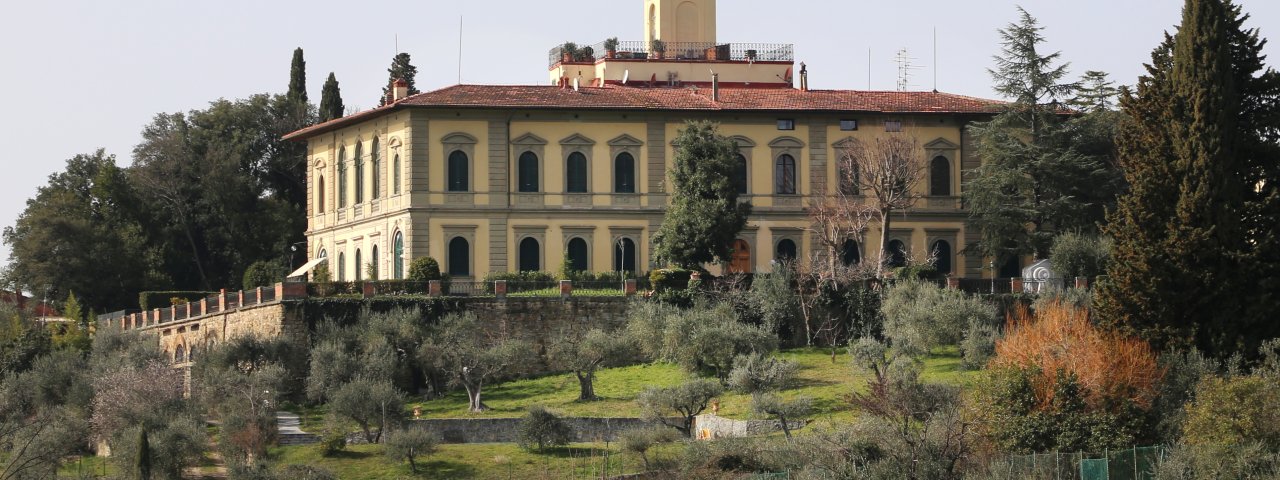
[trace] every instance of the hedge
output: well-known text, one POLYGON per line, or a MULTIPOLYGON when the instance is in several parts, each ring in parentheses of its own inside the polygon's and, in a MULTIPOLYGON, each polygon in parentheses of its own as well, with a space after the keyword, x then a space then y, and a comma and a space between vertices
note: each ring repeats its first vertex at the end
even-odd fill
POLYGON ((215 294, 214 292, 192 291, 146 291, 139 293, 139 308, 144 311, 154 308, 166 308, 174 305, 173 299, 177 298, 185 300, 188 302, 195 302, 215 294))

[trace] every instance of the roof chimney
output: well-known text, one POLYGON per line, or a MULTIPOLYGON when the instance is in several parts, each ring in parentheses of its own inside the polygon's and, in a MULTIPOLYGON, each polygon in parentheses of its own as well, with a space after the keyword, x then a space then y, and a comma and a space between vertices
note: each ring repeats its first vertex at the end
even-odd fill
POLYGON ((802 61, 801 65, 800 76, 800 90, 804 92, 809 92, 808 78, 808 74, 806 65, 802 61))
POLYGON ((720 101, 720 93, 719 74, 712 72, 712 99, 715 103, 720 101))
POLYGON ((393 96, 392 101, 397 102, 404 99, 408 96, 408 83, 402 78, 398 78, 393 83, 393 96))

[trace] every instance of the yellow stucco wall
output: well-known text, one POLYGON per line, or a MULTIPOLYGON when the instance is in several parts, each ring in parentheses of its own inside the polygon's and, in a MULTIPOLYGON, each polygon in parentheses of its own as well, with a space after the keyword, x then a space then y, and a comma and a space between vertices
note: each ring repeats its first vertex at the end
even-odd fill
MULTIPOLYGON (((358 248, 367 263, 374 245, 379 249, 379 277, 393 276, 392 240, 398 231, 405 236, 405 269, 411 259, 431 255, 448 271, 448 242, 457 235, 466 238, 471 253, 467 270, 476 277, 493 270, 515 271, 519 266, 519 242, 529 236, 540 243, 539 268, 553 271, 561 264, 568 239, 577 236, 589 240, 591 269, 612 271, 618 237, 632 238, 638 250, 640 271, 652 268, 650 238, 661 220, 668 180, 650 178, 651 171, 668 171, 676 155, 672 142, 687 118, 683 113, 491 111, 455 111, 444 109, 404 110, 310 139, 308 254, 314 259, 323 249, 333 264, 341 252, 347 261, 345 279, 354 280, 354 253, 358 248), (380 137, 383 191, 379 197, 341 209, 336 208, 336 148, 344 144, 349 150, 347 161, 354 166, 350 151, 355 141, 364 142, 367 154, 374 134, 380 137), (581 149, 589 158, 590 195, 570 195, 565 193, 565 159, 574 149, 581 149), (614 195, 613 154, 624 149, 635 156, 637 195, 614 195), (447 157, 458 148, 467 150, 470 161, 469 192, 447 192, 447 157), (517 160, 525 150, 538 153, 540 176, 537 193, 518 193, 517 160), (401 195, 391 194, 391 161, 396 151, 402 156, 401 195), (654 170, 654 140, 660 140, 665 163, 654 170), (461 134, 475 141, 462 147, 444 142, 461 134), (318 213, 316 201, 323 196, 325 209, 318 213), (326 178, 324 192, 319 191, 319 176, 326 178), (609 145, 615 139, 637 146, 609 145)), ((815 115, 718 114, 721 134, 755 144, 742 150, 749 161, 749 200, 756 209, 741 237, 749 243, 755 271, 769 271, 778 240, 788 237, 798 244, 800 256, 808 256, 816 248, 803 207, 815 193, 815 180, 836 186, 837 143, 849 137, 868 140, 883 134, 885 120, 903 120, 905 130, 922 144, 951 145, 928 153, 946 156, 951 166, 951 197, 925 197, 911 212, 895 214, 891 232, 917 257, 923 257, 938 238, 951 243, 953 271, 958 275, 973 274, 981 261, 953 253, 964 247, 966 215, 954 197, 960 194, 963 119, 941 115, 889 116, 877 114, 815 115), (774 162, 783 150, 797 159, 797 195, 774 195, 774 162), (849 118, 859 120, 858 131, 842 131, 838 121, 849 118), (794 118, 795 130, 778 130, 778 118, 794 118), (811 174, 816 162, 821 163, 818 178, 811 174)), ((863 239, 862 256, 873 254, 881 239, 876 226, 863 239)), ((372 186, 371 173, 366 174, 366 193, 372 186)), ((336 280, 339 267, 329 266, 336 280)))

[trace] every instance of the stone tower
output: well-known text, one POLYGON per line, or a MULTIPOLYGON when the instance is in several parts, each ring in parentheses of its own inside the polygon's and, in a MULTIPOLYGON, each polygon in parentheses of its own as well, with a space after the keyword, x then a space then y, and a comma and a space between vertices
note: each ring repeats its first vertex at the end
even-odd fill
POLYGON ((661 39, 667 44, 691 42, 710 44, 716 44, 716 0, 644 0, 645 16, 645 41, 647 45, 655 39, 661 39))

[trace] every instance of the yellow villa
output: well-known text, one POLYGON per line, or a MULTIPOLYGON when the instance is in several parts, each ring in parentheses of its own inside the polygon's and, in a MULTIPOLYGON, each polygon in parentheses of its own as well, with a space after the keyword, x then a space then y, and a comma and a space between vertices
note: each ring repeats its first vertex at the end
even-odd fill
MULTIPOLYGON (((549 86, 458 85, 410 96, 400 84, 387 105, 290 133, 286 139, 308 142, 308 258, 327 258, 334 280, 403 279, 409 260, 430 255, 454 278, 478 278, 492 271, 554 270, 567 258, 575 267, 595 271, 654 269, 650 241, 670 200, 667 173, 675 154, 672 141, 688 119, 711 119, 740 147, 742 167, 737 179, 742 200, 752 203, 754 212, 733 246, 734 256, 724 267, 735 271, 768 272, 774 259, 805 257, 817 248, 804 207, 837 184, 837 155, 843 143, 906 129, 923 144, 929 169, 919 204, 893 219, 890 248, 918 256, 936 251, 939 271, 961 277, 1018 276, 1016 261, 1009 276, 991 271, 984 258, 960 253, 977 235, 966 227, 967 213, 960 199, 963 174, 979 165, 966 129, 970 122, 989 119, 997 102, 945 93, 808 89, 805 68, 796 68, 791 45, 717 43, 714 0, 644 0, 645 40, 632 42, 605 42, 570 52, 558 46, 549 52, 549 86)), ((850 239, 841 255, 847 261, 861 261, 880 242, 878 227, 861 238, 850 239)))

